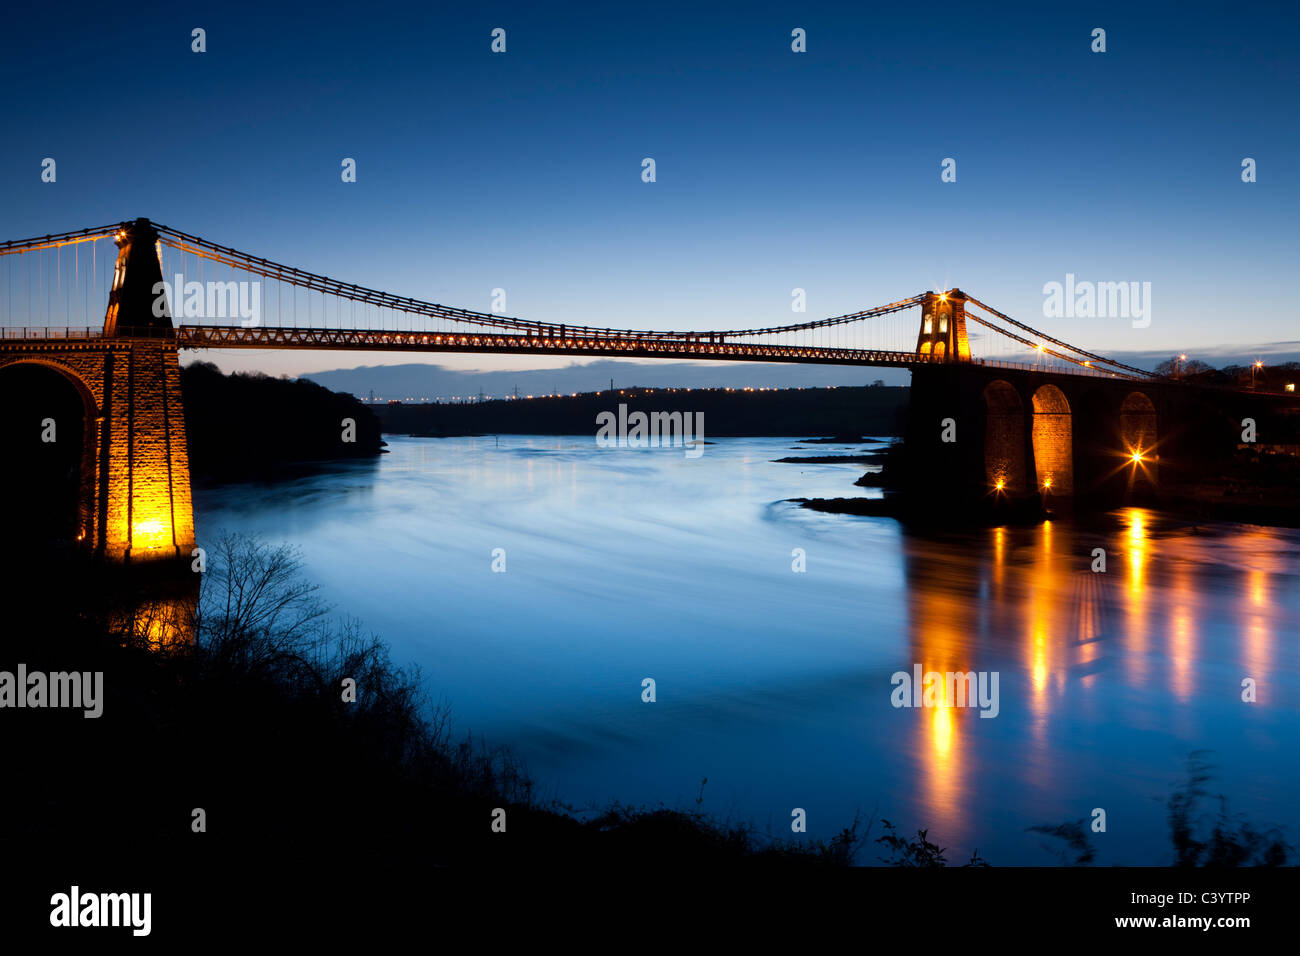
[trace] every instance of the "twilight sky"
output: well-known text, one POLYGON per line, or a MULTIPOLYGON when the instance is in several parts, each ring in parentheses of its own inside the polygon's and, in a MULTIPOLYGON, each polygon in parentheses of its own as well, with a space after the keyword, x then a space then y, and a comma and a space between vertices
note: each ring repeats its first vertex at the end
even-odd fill
MULTIPOLYGON (((143 216, 259 256, 396 293, 487 311, 494 287, 507 289, 507 313, 538 320, 629 327, 745 328, 847 312, 954 285, 1063 340, 1105 352, 1202 351, 1300 339, 1294 308, 1276 294, 1296 276, 1300 15, 1292 5, 1104 4, 945 5, 655 4, 336 5, 174 4, 145 14, 112 5, 23 4, 5 14, 6 130, 0 150, 0 239, 18 238, 143 216), (1043 318, 1044 282, 1078 280, 1151 282, 1153 321, 1043 318), (807 289, 808 315, 791 313, 791 288, 807 289), (357 159, 357 183, 340 182, 342 158, 357 159), (191 53, 191 28, 207 30, 207 53, 191 53), (41 183, 42 158, 57 159, 57 183, 41 183), (492 28, 507 30, 507 53, 490 52, 492 28), (1242 158, 1256 159, 1258 182, 1242 183, 1242 158), (943 158, 956 159, 957 182, 939 181, 943 158), (793 28, 807 30, 807 53, 791 52, 793 28), (657 182, 641 182, 642 158, 655 158, 657 182), (1106 53, 1091 53, 1093 28, 1106 29, 1106 53)), ((412 355, 272 352, 205 354, 223 366, 292 374, 340 366, 411 363, 412 355)), ((450 369, 556 366, 556 359, 430 356, 450 369)))

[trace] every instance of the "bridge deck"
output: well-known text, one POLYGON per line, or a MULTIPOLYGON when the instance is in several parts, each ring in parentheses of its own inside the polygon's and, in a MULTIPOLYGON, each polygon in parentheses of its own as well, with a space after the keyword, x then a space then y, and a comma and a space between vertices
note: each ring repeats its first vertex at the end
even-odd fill
MULTIPOLYGON (((451 353, 560 355, 837 365, 904 368, 953 364, 918 352, 788 345, 725 341, 725 333, 703 333, 675 338, 643 339, 631 336, 518 335, 498 332, 436 333, 415 331, 182 325, 171 331, 150 330, 138 335, 132 330, 122 330, 115 336, 106 336, 99 329, 79 327, 8 328, 0 336, 0 351, 107 347, 125 345, 133 338, 173 338, 179 349, 296 349, 451 353)), ((1020 362, 974 359, 965 364, 1124 379, 1129 376, 1098 369, 1074 368, 1067 370, 1020 362)))

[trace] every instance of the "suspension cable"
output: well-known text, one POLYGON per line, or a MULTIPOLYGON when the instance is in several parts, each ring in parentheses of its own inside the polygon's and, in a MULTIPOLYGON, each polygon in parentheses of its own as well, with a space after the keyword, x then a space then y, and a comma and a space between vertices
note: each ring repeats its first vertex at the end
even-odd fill
MULTIPOLYGON (((972 297, 968 297, 967 301, 979 307, 992 315, 1040 338, 1093 360, 1104 363, 1144 379, 1152 377, 1151 373, 1090 352, 1042 333, 1031 327, 1015 320, 972 297)), ((980 322, 991 328, 997 329, 985 322, 980 322)), ((978 321, 982 321, 973 316, 978 321)))
POLYGON ((0 255, 20 254, 31 251, 52 248, 114 236, 129 223, 117 223, 105 226, 26 239, 0 242, 0 255))

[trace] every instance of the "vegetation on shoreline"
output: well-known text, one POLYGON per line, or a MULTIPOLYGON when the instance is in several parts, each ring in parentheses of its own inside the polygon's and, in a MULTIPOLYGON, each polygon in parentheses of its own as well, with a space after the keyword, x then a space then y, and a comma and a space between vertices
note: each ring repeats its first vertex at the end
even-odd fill
POLYGON ((1268 365, 1261 360, 1256 364, 1239 365, 1235 364, 1216 368, 1205 362, 1194 358, 1189 359, 1184 356, 1173 356, 1155 366, 1154 372, 1156 376, 1189 384, 1282 391, 1286 384, 1300 383, 1300 362, 1290 361, 1268 365))
MULTIPOLYGON (((1195 751, 1187 756, 1187 779, 1175 787, 1167 803, 1167 816, 1175 855, 1172 865, 1180 867, 1203 867, 1286 866, 1296 849, 1287 842, 1282 827, 1272 826, 1262 829, 1230 812, 1226 796, 1220 793, 1212 798, 1206 787, 1214 775, 1206 751, 1195 751), (1217 810, 1203 810, 1201 806, 1211 802, 1217 804, 1217 810)), ((1088 866, 1096 859, 1088 818, 1059 824, 1033 826, 1028 830, 1062 841, 1063 846, 1055 851, 1060 864, 1070 866, 1088 866)))
POLYGON ((292 379, 242 373, 226 375, 209 362, 194 362, 181 370, 191 476, 198 483, 272 479, 285 476, 309 463, 339 459, 372 459, 380 454, 384 445, 378 420, 369 407, 348 394, 334 392, 306 379, 292 379), (353 422, 350 436, 347 421, 353 422))
POLYGON ((373 406, 385 432, 423 437, 443 437, 490 434, 596 434, 596 415, 627 405, 628 414, 681 411, 704 415, 704 437, 785 436, 794 434, 861 435, 863 431, 895 434, 901 429, 910 389, 880 385, 854 387, 769 389, 685 388, 653 388, 631 387, 609 391, 465 403, 392 404, 373 406))

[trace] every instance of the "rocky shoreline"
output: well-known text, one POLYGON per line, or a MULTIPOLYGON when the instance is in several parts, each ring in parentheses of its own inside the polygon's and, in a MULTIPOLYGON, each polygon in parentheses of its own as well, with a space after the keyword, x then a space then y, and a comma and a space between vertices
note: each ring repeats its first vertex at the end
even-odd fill
MULTIPOLYGON (((1169 484, 1142 505, 1194 523, 1213 521, 1300 529, 1300 457, 1263 448, 1236 460, 1223 476, 1194 485, 1169 484)), ((882 489, 880 497, 792 498, 787 501, 818 512, 870 517, 889 517, 909 525, 932 525, 940 522, 930 504, 911 500, 901 479, 904 448, 900 441, 879 452, 850 455, 778 459, 790 463, 879 462, 881 470, 867 472, 853 482, 857 487, 882 489)), ((991 526, 1015 524, 1034 524, 1056 515, 1080 511, 1081 506, 1072 500, 1047 498, 1012 501, 994 498, 966 503, 955 512, 946 512, 941 519, 944 526, 991 526)))

